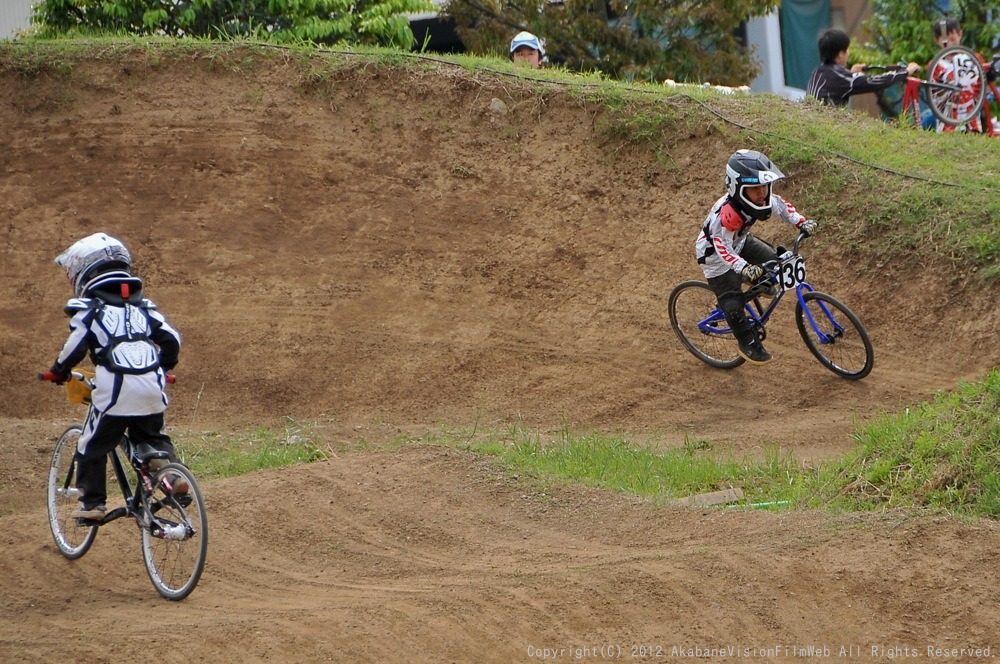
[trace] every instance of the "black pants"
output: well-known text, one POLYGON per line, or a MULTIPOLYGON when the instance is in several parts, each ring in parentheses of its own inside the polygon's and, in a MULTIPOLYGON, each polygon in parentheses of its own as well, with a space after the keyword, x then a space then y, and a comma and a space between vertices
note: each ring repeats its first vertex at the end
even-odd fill
POLYGON ((119 443, 126 432, 135 444, 147 443, 157 450, 168 452, 171 462, 176 460, 175 450, 169 436, 165 433, 163 413, 134 416, 107 416, 92 408, 88 415, 81 438, 83 450, 77 449, 77 487, 82 493, 81 502, 88 507, 105 503, 107 496, 106 491, 107 455, 119 443))
MULTIPOLYGON (((732 269, 720 276, 707 279, 708 284, 716 295, 720 305, 724 309, 725 300, 737 297, 742 298, 742 276, 732 269)), ((759 265, 769 260, 775 260, 778 256, 777 252, 773 246, 766 242, 748 234, 745 242, 739 254, 743 258, 751 263, 759 265)))

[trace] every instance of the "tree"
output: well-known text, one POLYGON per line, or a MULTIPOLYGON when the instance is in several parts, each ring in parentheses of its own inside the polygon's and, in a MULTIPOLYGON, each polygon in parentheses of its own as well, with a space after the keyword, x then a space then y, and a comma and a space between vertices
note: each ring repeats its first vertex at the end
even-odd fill
MULTIPOLYGON (((959 20, 963 30, 963 45, 983 53, 988 58, 998 46, 997 40, 1000 35, 1000 23, 995 22, 1000 15, 1000 0, 950 0, 950 11, 945 12, 940 8, 941 0, 872 0, 872 16, 866 21, 865 26, 872 39, 865 44, 863 52, 869 62, 928 62, 940 47, 934 43, 932 26, 935 19, 950 16, 959 20), (994 22, 990 24, 989 18, 994 17, 994 22)), ((852 49, 853 60, 862 53, 860 49, 856 52, 852 49)))
MULTIPOLYGON (((851 62, 879 63, 916 62, 926 64, 940 48, 934 41, 933 22, 946 16, 954 17, 961 23, 963 34, 963 45, 982 53, 988 59, 999 47, 1000 23, 990 22, 990 18, 1000 16, 1000 0, 950 0, 948 12, 942 10, 940 0, 872 0, 872 15, 864 24, 872 38, 866 43, 851 47, 851 62)), ((898 84, 876 94, 883 112, 887 117, 896 117, 900 109, 902 97, 902 85, 898 84)))
POLYGON ((415 42, 406 13, 432 11, 431 0, 42 0, 34 6, 32 19, 43 36, 58 36, 77 31, 217 38, 251 37, 287 43, 301 41, 329 44, 343 42, 411 48, 415 42))
POLYGON ((743 21, 775 11, 780 0, 683 0, 674 3, 657 0, 509 0, 448 0, 445 12, 456 20, 460 37, 471 52, 507 55, 507 44, 518 30, 527 30, 544 39, 550 59, 570 69, 581 71, 596 70, 613 77, 660 81, 670 78, 678 81, 732 85, 748 84, 761 71, 752 53, 738 41, 736 34, 743 21))

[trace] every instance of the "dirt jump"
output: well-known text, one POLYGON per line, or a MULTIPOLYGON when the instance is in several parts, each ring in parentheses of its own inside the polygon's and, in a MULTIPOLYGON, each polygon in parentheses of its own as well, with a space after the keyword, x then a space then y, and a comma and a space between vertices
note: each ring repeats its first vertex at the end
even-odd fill
MULTIPOLYGON (((0 662, 122 662, 166 652, 171 661, 232 662, 794 660, 815 656, 845 662, 980 661, 1000 654, 1000 526, 920 512, 838 515, 815 511, 696 510, 656 507, 634 497, 510 476, 486 458, 448 446, 385 443, 442 429, 615 432, 663 448, 696 438, 751 457, 773 445, 810 464, 846 452, 855 424, 950 389, 998 364, 996 294, 878 263, 875 252, 838 242, 839 219, 825 219, 807 250, 813 284, 845 301, 864 320, 876 346, 876 367, 864 381, 845 381, 819 366, 797 336, 789 305, 770 334, 771 365, 722 372, 705 366, 681 347, 669 329, 665 300, 675 283, 700 276, 692 251, 699 224, 723 188, 723 165, 741 136, 716 125, 680 127, 666 158, 604 132, 606 110, 565 89, 449 66, 388 66, 347 58, 333 74, 308 71, 299 58, 234 50, 180 57, 109 48, 78 58, 69 68, 0 69, 0 203, 4 212, 0 326, 0 589, 0 662), (90 554, 72 563, 58 555, 49 533, 43 497, 53 440, 83 413, 67 404, 62 391, 33 379, 50 365, 68 330, 62 307, 72 293, 52 258, 78 238, 103 230, 127 243, 149 293, 185 339, 167 420, 173 432, 236 432, 294 420, 312 423, 321 446, 347 450, 321 462, 203 483, 211 527, 208 564, 197 590, 181 603, 160 600, 146 577, 135 529, 116 524, 103 528, 90 554)), ((819 180, 816 173, 791 174, 780 192, 792 201, 819 180)), ((790 230, 774 220, 762 223, 761 236, 788 242, 790 230)))

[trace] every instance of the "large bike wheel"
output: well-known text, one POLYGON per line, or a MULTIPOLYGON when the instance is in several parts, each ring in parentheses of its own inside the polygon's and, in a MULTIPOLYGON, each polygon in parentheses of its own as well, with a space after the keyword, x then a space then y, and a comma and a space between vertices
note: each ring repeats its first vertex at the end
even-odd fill
POLYGON ((725 369, 731 369, 739 366, 745 362, 744 358, 738 354, 738 345, 722 312, 718 309, 716 296, 707 283, 696 281, 688 281, 680 284, 672 292, 668 301, 668 310, 672 329, 687 349, 702 361, 714 367, 725 369))
POLYGON ((795 315, 799 332, 812 354, 828 369, 845 378, 857 380, 866 377, 872 369, 874 361, 873 349, 868 333, 858 318, 848 307, 832 296, 819 292, 808 292, 803 295, 804 307, 801 302, 797 304, 795 315))
POLYGON ((153 492, 145 497, 148 517, 152 520, 142 530, 142 550, 146 569, 155 588, 164 597, 171 600, 181 600, 190 594, 196 586, 204 568, 208 542, 208 521, 202 495, 191 472, 181 464, 171 463, 156 472, 152 478, 153 492))
POLYGON ((979 115, 985 99, 987 83, 983 69, 978 57, 974 52, 964 46, 951 46, 939 51, 928 65, 926 86, 930 109, 937 119, 944 123, 954 126, 969 122, 979 115))
POLYGON ((83 428, 79 425, 73 425, 64 431, 56 443, 49 470, 47 485, 47 505, 50 528, 57 547, 61 554, 69 559, 78 559, 90 549, 99 528, 95 525, 81 526, 70 514, 80 506, 79 498, 80 492, 75 486, 75 465, 74 461, 78 442, 83 428))

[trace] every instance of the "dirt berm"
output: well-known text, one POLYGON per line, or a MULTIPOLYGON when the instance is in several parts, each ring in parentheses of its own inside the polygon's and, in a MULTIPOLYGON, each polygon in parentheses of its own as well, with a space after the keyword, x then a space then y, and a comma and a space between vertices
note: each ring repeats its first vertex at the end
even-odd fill
MULTIPOLYGON (((994 522, 963 522, 925 513, 836 516, 801 510, 779 513, 669 510, 596 490, 528 483, 467 452, 432 445, 382 446, 377 443, 439 430, 617 431, 653 445, 678 445, 688 437, 751 456, 777 445, 809 463, 845 452, 855 423, 930 397, 997 364, 995 292, 962 288, 936 268, 912 275, 879 260, 878 238, 846 245, 837 240, 856 210, 828 220, 807 252, 812 283, 846 301, 868 325, 878 353, 874 373, 859 383, 834 377, 807 353, 786 310, 767 342, 777 359, 765 368, 713 371, 683 350, 668 328, 665 298, 675 283, 699 275, 691 247, 699 225, 722 189, 723 163, 745 136, 719 120, 681 124, 662 154, 609 130, 608 112, 573 91, 426 61, 398 67, 343 55, 340 69, 311 67, 295 54, 227 49, 175 53, 106 46, 55 66, 0 66, 0 204, 4 213, 0 270, 0 588, 0 662, 117 662, 149 657, 192 662, 427 661, 568 661, 681 659, 792 661, 811 645, 838 661, 882 661, 914 651, 924 661, 977 661, 975 647, 998 656, 1000 532, 994 522), (377 444, 321 462, 204 484, 211 520, 210 557, 201 585, 181 604, 159 600, 146 577, 134 528, 120 523, 104 528, 90 554, 75 563, 60 558, 48 533, 42 489, 52 443, 65 424, 81 417, 56 388, 33 381, 65 340, 68 285, 52 259, 75 239, 100 229, 126 241, 150 295, 185 337, 167 421, 176 433, 246 431, 293 421, 308 423, 321 445, 343 450, 363 441, 377 444)), ((793 172, 780 191, 800 207, 820 175, 793 172)), ((761 224, 760 235, 787 242, 788 230, 775 220, 761 224)))

